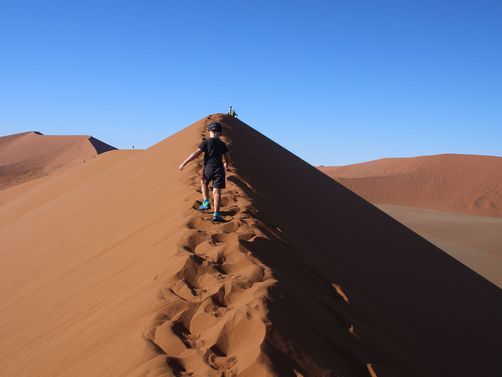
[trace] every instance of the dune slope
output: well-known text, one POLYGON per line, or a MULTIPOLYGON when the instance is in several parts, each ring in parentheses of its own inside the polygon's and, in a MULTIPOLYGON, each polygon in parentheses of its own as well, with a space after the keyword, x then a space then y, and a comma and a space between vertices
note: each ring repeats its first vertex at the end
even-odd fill
POLYGON ((35 187, 0 205, 0 239, 2 246, 0 253, 0 368, 6 375, 27 376, 325 376, 447 376, 497 375, 502 331, 502 291, 489 282, 305 162, 235 118, 213 114, 144 151, 113 160, 98 158, 68 173, 69 185, 61 174, 45 181, 43 190, 35 187), (193 165, 178 173, 177 164, 196 147, 206 125, 216 118, 226 123, 226 136, 236 167, 229 175, 223 201, 227 224, 212 224, 206 215, 197 211, 199 166, 193 165))
POLYGON ((13 186, 26 181, 47 175, 58 169, 67 166, 72 166, 82 162, 87 159, 93 158, 97 155, 115 148, 93 137, 87 136, 65 136, 43 135, 38 132, 26 132, 18 134, 0 137, 0 190, 13 186))
POLYGON ((237 147, 233 153, 242 179, 252 185, 248 192, 260 218, 269 225, 273 246, 263 240, 255 241, 256 253, 264 263, 271 268, 278 282, 272 291, 269 316, 274 324, 270 339, 271 353, 280 352, 309 375, 322 375, 321 371, 313 373, 316 367, 334 370, 336 375, 365 375, 364 365, 374 363, 383 375, 429 376, 440 375, 492 375, 498 368, 495 354, 501 343, 496 338, 502 329, 495 319, 502 308, 501 291, 496 287, 353 193, 279 146, 237 120, 231 120, 232 128, 229 136, 237 147), (458 341, 457 333, 460 329, 470 341, 458 341), (336 367, 339 360, 343 360, 348 371, 336 367), (256 156, 254 145, 260 145, 260 154, 256 156), (483 350, 476 349, 472 344, 483 344, 483 350), (271 234, 275 228, 275 239, 271 234))
POLYGON ((377 207, 411 229, 492 282, 502 289, 502 218, 490 216, 476 216, 457 213, 452 213, 426 209, 384 204, 377 207))
POLYGON ((382 204, 395 204, 414 207, 435 209, 450 212, 458 212, 477 215, 502 216, 502 157, 452 154, 424 156, 410 158, 387 158, 363 163, 337 167, 320 167, 320 170, 371 202, 382 204))

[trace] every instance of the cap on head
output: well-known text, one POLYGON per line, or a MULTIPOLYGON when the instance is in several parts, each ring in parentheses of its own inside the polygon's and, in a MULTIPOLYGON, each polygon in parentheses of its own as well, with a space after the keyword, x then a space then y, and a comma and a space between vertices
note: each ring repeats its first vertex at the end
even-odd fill
POLYGON ((212 123, 208 126, 208 131, 211 132, 217 132, 222 133, 222 126, 220 122, 216 121, 212 123))

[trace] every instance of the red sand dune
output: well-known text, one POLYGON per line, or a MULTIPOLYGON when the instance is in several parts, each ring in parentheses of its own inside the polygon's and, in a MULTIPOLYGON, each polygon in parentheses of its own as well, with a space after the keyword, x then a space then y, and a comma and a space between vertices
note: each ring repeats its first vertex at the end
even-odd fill
MULTIPOLYGON (((0 204, 0 369, 5 376, 144 376, 325 376, 456 376, 494 376, 500 373, 500 350, 502 346, 502 292, 497 287, 313 167, 237 119, 216 114, 193 124, 145 151, 132 154, 111 153, 56 175, 0 204), (214 119, 223 120, 236 170, 229 173, 223 204, 228 223, 217 225, 207 221, 208 215, 197 212, 199 166, 193 165, 180 172, 176 169, 183 158, 197 146, 207 124, 214 119)), ((7 196, 12 187, 0 193, 7 196)))
POLYGON ((26 132, 7 136, 0 137, 0 190, 26 181, 47 175, 63 167, 73 166, 97 155, 115 148, 89 136, 66 136, 44 135, 38 132, 26 132))
POLYGON ((337 167, 320 167, 320 170, 372 203, 383 204, 395 204, 414 207, 427 208, 445 211, 479 215, 502 216, 502 157, 452 154, 437 155, 408 158, 388 158, 362 163, 337 167))

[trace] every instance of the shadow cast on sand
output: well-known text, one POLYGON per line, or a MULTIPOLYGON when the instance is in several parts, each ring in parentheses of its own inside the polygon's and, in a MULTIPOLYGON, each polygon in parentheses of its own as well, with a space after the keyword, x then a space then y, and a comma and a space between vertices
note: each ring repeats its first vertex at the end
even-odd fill
POLYGON ((498 367, 497 349, 501 348, 502 323, 495 318, 502 314, 502 294, 500 289, 340 184, 237 119, 223 116, 228 136, 236 147, 231 151, 237 172, 230 181, 241 189, 251 203, 249 211, 255 219, 255 225, 263 235, 250 241, 242 241, 255 257, 272 271, 277 282, 269 290, 267 298, 267 314, 271 324, 265 342, 273 352, 268 355, 276 366, 284 365, 284 357, 299 370, 307 370, 309 376, 345 375, 354 376, 382 375, 387 376, 465 376, 494 374, 498 367), (462 341, 457 340, 459 330, 463 333, 462 341), (259 144, 260 154, 255 153, 259 144))
MULTIPOLYGON (((228 177, 228 187, 223 194, 224 215, 233 217, 225 224, 211 224, 207 214, 198 211, 197 181, 187 176, 186 185, 193 188, 192 207, 187 210, 186 230, 179 242, 179 255, 184 261, 176 274, 161 279, 164 285, 159 293, 163 305, 146 337, 166 362, 174 375, 236 376, 242 373, 255 376, 354 377, 396 376, 428 377, 492 375, 498 370, 502 328, 502 295, 499 289, 439 249, 315 168, 235 118, 216 115, 225 125, 225 136, 229 142, 235 169, 228 177)), ((201 129, 207 125, 208 119, 200 124, 201 129)))

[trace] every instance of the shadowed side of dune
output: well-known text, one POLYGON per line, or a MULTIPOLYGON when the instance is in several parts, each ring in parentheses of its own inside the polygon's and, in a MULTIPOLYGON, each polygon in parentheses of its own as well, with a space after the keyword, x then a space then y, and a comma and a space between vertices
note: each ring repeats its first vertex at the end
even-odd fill
POLYGON ((434 210, 393 205, 377 205, 380 209, 428 240, 502 289, 502 218, 490 216, 476 216, 457 213, 442 212, 434 210))
POLYGON ((267 333, 265 351, 279 375, 292 375, 294 370, 306 376, 348 375, 353 376, 367 376, 371 373, 386 376, 455 376, 494 375, 499 368, 498 351, 502 346, 501 339, 502 294, 498 288, 321 172, 235 118, 224 117, 237 174, 232 180, 249 196, 253 213, 263 236, 246 245, 260 261, 270 268, 277 283, 269 290, 268 315, 271 325, 267 333))
POLYGON ((96 151, 97 154, 101 154, 108 151, 118 149, 114 147, 95 138, 91 136, 88 140, 89 140, 90 144, 93 146, 96 151))

